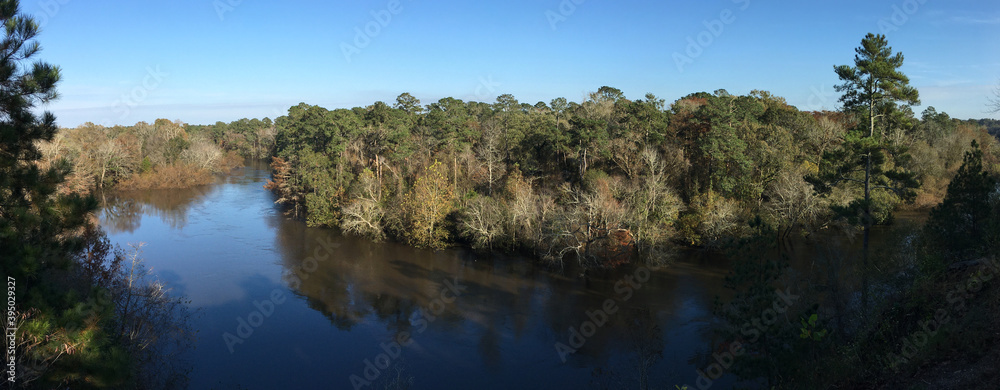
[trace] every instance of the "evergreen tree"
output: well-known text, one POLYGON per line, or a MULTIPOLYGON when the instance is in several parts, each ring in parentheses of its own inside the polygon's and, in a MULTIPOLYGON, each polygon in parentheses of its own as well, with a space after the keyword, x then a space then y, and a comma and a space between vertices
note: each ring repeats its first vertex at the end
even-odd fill
POLYGON ((69 173, 69 163, 61 162, 42 170, 37 164, 41 157, 35 142, 52 140, 57 130, 54 114, 47 112, 35 116, 33 109, 37 104, 49 102, 57 97, 55 86, 60 78, 59 68, 43 62, 30 62, 40 50, 39 44, 33 40, 38 33, 37 25, 33 20, 18 14, 18 1, 0 1, 0 18, 4 22, 5 36, 0 47, 0 76, 4 80, 0 86, 0 202, 0 264, 4 270, 25 283, 29 283, 47 268, 63 268, 69 265, 66 254, 80 243, 69 240, 59 240, 65 233, 83 226, 85 214, 95 208, 95 201, 75 196, 56 196, 56 187, 69 173))
POLYGON ((0 0, 0 15, 4 28, 4 36, 0 48, 0 140, 0 273, 16 281, 18 312, 28 316, 19 325, 16 340, 33 340, 13 356, 21 385, 38 378, 38 387, 64 387, 75 382, 75 388, 121 384, 128 374, 128 356, 105 330, 110 329, 111 305, 82 281, 73 278, 74 255, 82 250, 86 241, 80 233, 88 227, 88 216, 98 205, 93 197, 57 194, 57 188, 71 171, 67 161, 56 162, 49 167, 39 167, 41 154, 36 145, 40 141, 52 140, 57 130, 54 115, 48 112, 35 115, 34 108, 56 98, 56 85, 60 78, 59 68, 35 59, 41 48, 34 39, 39 31, 35 20, 20 14, 18 0, 0 0))
MULTIPOLYGON (((909 79, 897 69, 902 66, 904 58, 902 53, 893 53, 884 35, 877 35, 869 33, 856 49, 855 66, 835 66, 835 71, 843 84, 836 86, 837 91, 845 94, 840 98, 844 111, 860 117, 862 125, 847 134, 841 148, 825 156, 821 169, 822 189, 828 190, 827 184, 855 183, 863 188, 863 198, 855 200, 847 207, 836 210, 856 222, 859 217, 864 228, 863 251, 863 264, 866 268, 868 263, 870 229, 874 222, 872 190, 888 190, 902 200, 912 200, 915 196, 913 189, 919 186, 914 175, 901 167, 908 157, 904 150, 891 146, 883 137, 886 121, 892 118, 888 113, 893 110, 898 102, 909 104, 919 104, 919 92, 909 84, 909 79)), ((867 301, 867 288, 862 293, 867 301)))
POLYGON ((983 168, 982 160, 983 154, 977 142, 972 141, 971 150, 965 153, 964 160, 957 174, 948 187, 947 193, 943 202, 932 210, 925 228, 929 243, 934 252, 946 262, 967 260, 969 256, 985 255, 991 242, 995 245, 996 235, 995 223, 1000 219, 999 212, 989 196, 996 190, 997 182, 983 168))

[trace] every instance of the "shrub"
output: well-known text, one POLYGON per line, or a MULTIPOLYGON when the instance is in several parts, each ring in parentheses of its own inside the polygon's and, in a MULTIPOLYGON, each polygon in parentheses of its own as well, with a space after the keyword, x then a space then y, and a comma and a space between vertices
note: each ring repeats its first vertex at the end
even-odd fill
POLYGON ((123 190, 128 191, 154 189, 163 189, 186 188, 201 185, 210 184, 214 182, 214 177, 210 171, 189 165, 183 164, 171 165, 159 166, 153 169, 148 173, 136 175, 120 183, 117 188, 123 190))

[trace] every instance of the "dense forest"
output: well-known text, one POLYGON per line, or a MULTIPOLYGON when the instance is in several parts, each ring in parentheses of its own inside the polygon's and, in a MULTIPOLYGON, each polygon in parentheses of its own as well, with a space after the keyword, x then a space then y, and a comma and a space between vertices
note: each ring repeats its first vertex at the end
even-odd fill
POLYGON ((982 151, 985 170, 1000 173, 1000 154, 993 120, 958 120, 930 106, 917 117, 905 103, 879 102, 869 124, 864 111, 806 112, 763 90, 739 97, 722 90, 689 94, 669 104, 652 94, 631 101, 619 90, 605 85, 579 103, 560 98, 532 105, 503 94, 493 104, 446 98, 425 106, 408 92, 400 95, 392 105, 379 101, 367 107, 330 110, 302 103, 277 120, 242 119, 228 124, 192 125, 167 120, 108 128, 92 124, 58 131, 52 141, 39 144, 45 163, 67 160, 74 168, 62 190, 76 193, 104 187, 120 189, 174 188, 209 183, 213 174, 239 165, 242 158, 273 158, 274 179, 269 185, 291 216, 304 218, 311 226, 329 226, 377 240, 390 238, 433 249, 458 244, 484 250, 522 253, 558 263, 570 256, 589 267, 655 260, 674 244, 720 249, 748 236, 747 222, 759 218, 780 231, 783 239, 849 223, 852 202, 864 198, 864 188, 855 184, 857 172, 842 174, 860 149, 855 136, 878 129, 875 145, 880 151, 881 184, 901 184, 899 175, 907 176, 908 185, 870 193, 872 224, 889 224, 896 209, 928 209, 940 203, 973 140, 982 151))
MULTIPOLYGON (((726 251, 738 260, 726 283, 735 293, 716 313, 725 323, 718 332, 729 341, 750 336, 742 325, 776 301, 774 285, 789 268, 773 250, 784 242, 808 239, 822 229, 845 235, 864 234, 865 251, 859 273, 864 276, 860 304, 832 278, 812 281, 800 294, 806 302, 758 333, 733 371, 768 388, 822 387, 838 382, 848 389, 890 384, 900 371, 915 375, 927 362, 977 359, 996 350, 1000 295, 989 280, 1000 243, 1000 153, 996 120, 958 120, 929 106, 918 117, 909 106, 919 103, 919 93, 898 70, 904 58, 890 49, 883 35, 864 38, 854 65, 834 67, 841 80, 843 111, 805 112, 764 90, 738 96, 723 90, 692 93, 670 103, 650 93, 636 100, 607 85, 576 102, 563 98, 529 104, 503 94, 490 104, 447 98, 425 105, 409 93, 365 107, 331 110, 302 103, 280 118, 194 126, 167 120, 111 128, 92 124, 59 130, 51 113, 33 114, 38 105, 56 97, 59 68, 32 62, 37 25, 17 13, 17 1, 1 0, 0 15, 7 25, 0 63, 4 75, 0 149, 0 265, 18 287, 17 352, 12 358, 23 387, 120 388, 184 387, 183 368, 173 359, 190 337, 184 303, 142 273, 140 245, 128 251, 112 247, 93 219, 98 191, 173 188, 206 184, 247 158, 270 159, 274 178, 267 184, 289 216, 376 240, 396 240, 432 250, 460 244, 480 251, 525 254, 556 267, 570 261, 588 268, 667 263, 678 246, 726 251), (896 210, 930 209, 927 226, 891 254, 868 254, 868 231, 875 225, 891 224, 896 210), (898 340, 923 332, 925 348, 899 351, 898 340), (928 332, 930 321, 958 323, 960 332, 928 332)), ((847 266, 842 261, 825 263, 833 270, 847 266)))
MULTIPOLYGON (((266 155, 259 145, 270 145, 271 138, 256 136, 274 131, 274 180, 270 185, 293 216, 303 217, 313 226, 331 226, 375 239, 391 238, 430 248, 462 243, 478 249, 524 253, 559 262, 571 255, 584 264, 599 266, 653 259, 673 244, 720 248, 748 235, 747 222, 759 217, 782 232, 782 237, 800 236, 844 222, 844 208, 863 196, 863 186, 832 176, 842 162, 854 158, 850 138, 868 123, 853 112, 803 112, 763 90, 739 97, 722 90, 691 94, 668 105, 654 95, 631 101, 615 88, 603 87, 580 103, 560 98, 530 105, 504 94, 491 104, 446 98, 423 107, 411 94, 401 94, 392 106, 381 101, 364 108, 330 110, 300 103, 274 122, 242 120, 228 125, 189 126, 189 132, 208 135, 227 149, 258 157, 266 155)), ((905 106, 883 104, 876 119, 884 171, 908 172, 913 182, 907 192, 872 191, 873 223, 891 223, 893 211, 902 208, 929 208, 940 203, 973 140, 982 148, 985 170, 1000 172, 1000 149, 995 138, 976 122, 956 120, 930 106, 918 118, 905 106)))

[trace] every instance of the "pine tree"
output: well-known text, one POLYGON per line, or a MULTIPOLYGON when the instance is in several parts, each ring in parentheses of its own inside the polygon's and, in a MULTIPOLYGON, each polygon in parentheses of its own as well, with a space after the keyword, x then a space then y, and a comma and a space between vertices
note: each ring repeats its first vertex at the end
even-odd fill
MULTIPOLYGON (((844 93, 840 100, 843 104, 843 110, 860 118, 863 124, 848 133, 841 148, 824 156, 820 180, 822 190, 829 190, 828 186, 840 183, 854 183, 863 188, 863 198, 854 200, 848 207, 836 209, 839 213, 855 221, 859 219, 864 228, 863 251, 863 266, 868 267, 870 229, 875 222, 873 214, 873 190, 888 191, 903 200, 911 201, 915 196, 913 189, 919 186, 914 174, 900 167, 908 157, 904 150, 892 146, 882 137, 889 114, 895 111, 897 102, 908 104, 919 104, 919 92, 909 84, 909 78, 899 71, 904 59, 902 53, 893 53, 884 35, 877 35, 868 33, 856 50, 855 66, 835 66, 835 71, 843 84, 836 86, 836 91, 844 93)), ((862 295, 867 303, 867 288, 863 288, 862 295)))
POLYGON ((39 44, 33 40, 38 33, 37 25, 33 20, 18 14, 18 0, 0 1, 0 18, 4 23, 5 35, 0 46, 0 111, 0 249, 0 264, 9 275, 29 283, 47 269, 68 267, 68 254, 81 243, 66 238, 68 232, 84 227, 86 214, 96 208, 96 202, 91 198, 55 195, 57 187, 69 173, 70 165, 62 160, 47 169, 40 169, 37 163, 41 157, 35 142, 52 140, 57 130, 54 115, 48 112, 36 116, 32 111, 38 104, 49 102, 57 97, 55 86, 60 78, 59 68, 43 62, 29 62, 40 50, 39 44))
POLYGON ((99 294, 88 293, 90 285, 73 278, 74 256, 83 249, 87 241, 82 232, 92 230, 87 219, 98 203, 92 196, 58 195, 57 188, 70 172, 70 164, 63 160, 43 169, 38 165, 41 155, 36 142, 52 140, 57 130, 54 115, 48 112, 35 115, 34 108, 57 98, 56 85, 60 78, 59 68, 34 59, 41 49, 34 39, 40 30, 34 20, 21 14, 18 0, 0 0, 0 19, 3 23, 4 36, 0 46, 0 182, 0 273, 15 283, 19 325, 15 339, 23 342, 14 357, 19 386, 38 379, 37 385, 43 387, 66 387, 74 382, 82 386, 119 385, 128 374, 128 356, 103 329, 108 326, 112 308, 99 294))
POLYGON ((985 255, 990 241, 991 224, 1000 219, 999 212, 989 197, 996 190, 997 182, 983 169, 982 158, 983 154, 977 142, 973 140, 970 151, 965 152, 964 160, 956 175, 949 185, 945 198, 939 205, 932 210, 925 228, 929 242, 935 253, 947 262, 967 260, 969 256, 985 255))

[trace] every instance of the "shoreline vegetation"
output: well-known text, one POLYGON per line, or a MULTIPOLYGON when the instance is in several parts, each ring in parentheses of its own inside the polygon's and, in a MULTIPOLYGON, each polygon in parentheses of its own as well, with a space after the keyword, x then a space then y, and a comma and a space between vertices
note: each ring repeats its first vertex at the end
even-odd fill
MULTIPOLYGON (((300 103, 274 122, 273 180, 268 184, 292 217, 304 219, 310 226, 328 226, 376 240, 395 239, 418 247, 439 248, 453 245, 523 254, 556 263, 571 257, 586 266, 609 266, 657 259, 675 244, 721 250, 750 234, 746 224, 758 217, 779 229, 783 239, 833 227, 850 230, 864 210, 850 208, 863 195, 863 187, 849 185, 859 177, 830 177, 841 161, 856 158, 843 152, 854 129, 864 124, 856 112, 804 112, 763 90, 739 97, 722 90, 688 95, 670 104, 652 95, 631 101, 615 88, 603 87, 580 103, 559 99, 527 105, 506 94, 491 104, 446 98, 425 106, 409 94, 401 94, 393 106, 379 101, 370 106, 331 110, 300 103)), ((880 167, 891 174, 905 171, 917 185, 903 192, 873 192, 870 202, 872 224, 891 224, 894 209, 931 209, 940 203, 972 140, 983 150, 985 170, 1000 173, 1000 147, 995 137, 976 121, 961 121, 928 107, 918 119, 906 106, 891 105, 877 122, 887 154, 880 167)), ((227 134, 229 125, 217 124, 198 128, 202 133, 227 134)), ((878 185, 890 184, 895 178, 883 177, 878 185)))
POLYGON ((74 192, 85 194, 95 189, 111 189, 125 191, 184 188, 213 183, 213 174, 227 172, 242 165, 244 159, 238 151, 224 149, 225 144, 199 133, 191 134, 186 130, 187 126, 183 122, 160 119, 151 124, 141 122, 131 126, 106 127, 89 123, 70 129, 60 129, 50 141, 39 143, 43 168, 64 160, 72 166, 72 172, 58 190, 63 193, 74 192))
POLYGON ((405 92, 393 103, 332 110, 300 103, 280 118, 197 126, 166 120, 110 128, 91 124, 59 130, 52 114, 33 115, 36 104, 54 99, 60 69, 40 62, 26 69, 37 25, 18 13, 18 1, 0 0, 0 16, 8 26, 1 66, 11 70, 3 93, 10 94, 0 129, 0 265, 18 283, 17 354, 12 357, 20 388, 184 388, 186 367, 174 358, 190 343, 187 303, 141 271, 141 243, 127 251, 113 247, 91 217, 98 207, 94 189, 178 188, 208 183, 213 173, 228 171, 246 158, 271 158, 272 180, 267 184, 292 217, 375 240, 396 239, 424 249, 464 244, 476 250, 528 254, 554 266, 570 260, 592 268, 663 262, 676 245, 731 251, 735 262, 725 285, 734 291, 732 301, 717 304, 715 314, 722 323, 713 333, 726 342, 700 375, 698 388, 730 370, 748 384, 771 388, 905 388, 916 386, 996 387, 1000 362, 1000 292, 994 279, 1000 242, 1000 152, 995 121, 960 121, 929 107, 918 116, 910 108, 920 97, 900 72, 903 56, 892 52, 883 36, 867 35, 852 66, 836 66, 844 108, 837 112, 804 112, 764 90, 736 96, 724 90, 693 93, 670 103, 651 94, 635 100, 606 85, 576 103, 563 98, 529 104, 505 94, 491 104, 444 98, 427 105, 405 92), (866 236, 862 262, 843 252, 816 261, 822 271, 791 281, 786 264, 766 252, 784 241, 823 229, 866 236), (873 225, 892 223, 894 211, 904 207, 932 208, 925 226, 888 253, 868 254, 868 232, 873 225), (780 317, 770 310, 779 293, 789 297, 780 317), (861 285, 845 285, 840 271, 857 273, 861 285), (954 378, 952 366, 973 368, 954 378))
MULTIPOLYGON (((61 69, 39 60, 38 25, 32 18, 21 13, 17 0, 0 0, 0 19, 5 27, 0 49, 0 68, 2 72, 0 116, 0 271, 8 282, 8 308, 5 312, 4 389, 108 389, 186 388, 189 365, 179 358, 193 345, 194 330, 190 329, 188 302, 171 294, 168 287, 150 274, 142 264, 142 243, 135 244, 128 250, 112 246, 93 216, 99 205, 90 189, 118 181, 119 174, 134 164, 153 170, 152 160, 134 161, 125 152, 139 144, 124 137, 102 141, 103 131, 59 131, 53 114, 36 111, 40 105, 55 100, 61 69)), ((138 176, 134 186, 148 185, 138 176)))

